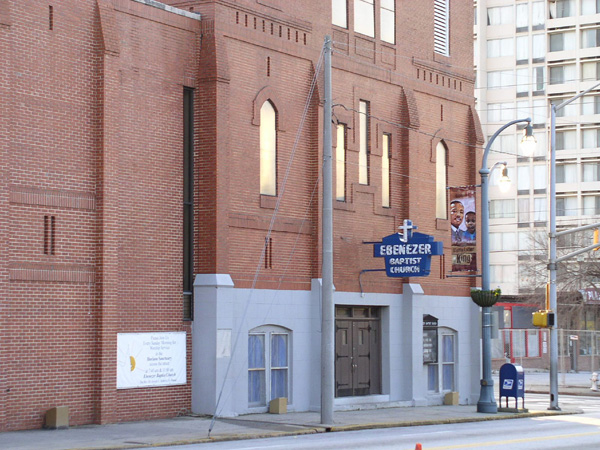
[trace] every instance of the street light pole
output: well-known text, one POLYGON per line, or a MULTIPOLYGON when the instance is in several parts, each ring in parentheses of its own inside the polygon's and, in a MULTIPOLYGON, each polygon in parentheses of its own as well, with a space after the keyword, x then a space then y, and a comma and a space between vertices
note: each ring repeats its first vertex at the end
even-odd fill
POLYGON ((556 112, 592 90, 600 86, 600 82, 557 105, 551 105, 551 128, 550 133, 551 137, 550 156, 550 219, 549 242, 549 262, 548 266, 549 278, 549 304, 550 310, 554 312, 554 324, 550 329, 550 403, 549 410, 560 410, 558 403, 558 328, 557 301, 557 288, 556 284, 557 270, 556 211, 556 112))
MULTIPOLYGON (((484 150, 482 162, 482 167, 479 172, 481 177, 482 229, 482 290, 486 291, 490 290, 489 245, 489 197, 488 193, 489 185, 489 176, 496 166, 488 170, 487 163, 488 154, 492 144, 498 135, 507 128, 513 125, 524 122, 531 123, 531 118, 514 120, 501 127, 489 140, 484 150)), ((492 310, 491 306, 484 306, 482 309, 482 374, 480 396, 477 406, 477 412, 488 413, 497 413, 497 405, 494 397, 494 393, 491 364, 491 314, 492 310)))

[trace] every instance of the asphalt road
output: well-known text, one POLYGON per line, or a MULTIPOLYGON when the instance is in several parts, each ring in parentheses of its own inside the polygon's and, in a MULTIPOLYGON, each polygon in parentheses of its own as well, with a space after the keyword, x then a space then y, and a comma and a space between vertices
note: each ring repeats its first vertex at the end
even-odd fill
MULTIPOLYGON (((423 450, 448 450, 452 449, 527 450, 537 449, 550 450, 556 449, 571 450, 596 450, 600 448, 600 399, 591 397, 560 396, 560 408, 580 408, 584 414, 565 415, 546 417, 488 421, 475 423, 413 427, 327 433, 288 437, 186 445, 175 447, 153 447, 153 450, 252 450, 258 449, 284 450, 375 449, 415 450, 417 442, 421 444, 423 450)), ((548 395, 528 395, 528 407, 535 409, 546 409, 548 404, 548 395)))

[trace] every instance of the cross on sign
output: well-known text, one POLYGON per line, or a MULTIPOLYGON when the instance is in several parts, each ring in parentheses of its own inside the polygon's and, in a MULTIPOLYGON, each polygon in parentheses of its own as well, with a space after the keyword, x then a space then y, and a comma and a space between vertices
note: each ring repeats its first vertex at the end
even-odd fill
POLYGON ((403 242, 408 242, 412 237, 412 231, 418 229, 417 225, 413 225, 412 220, 406 219, 403 222, 403 226, 398 227, 399 229, 403 231, 403 233, 399 233, 400 235, 400 240, 403 242))

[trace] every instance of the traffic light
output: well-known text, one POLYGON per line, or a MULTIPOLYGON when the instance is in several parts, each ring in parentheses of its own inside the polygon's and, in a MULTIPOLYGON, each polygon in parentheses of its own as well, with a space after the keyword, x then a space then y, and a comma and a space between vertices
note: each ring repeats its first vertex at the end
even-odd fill
POLYGON ((547 310, 540 310, 532 313, 533 319, 533 326, 543 328, 547 328, 555 326, 555 315, 553 311, 547 310))

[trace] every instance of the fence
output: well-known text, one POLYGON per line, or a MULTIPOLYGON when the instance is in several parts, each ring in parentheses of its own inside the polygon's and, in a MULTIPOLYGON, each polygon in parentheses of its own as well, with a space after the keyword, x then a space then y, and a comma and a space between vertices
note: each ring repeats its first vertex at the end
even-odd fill
MULTIPOLYGON (((548 329, 539 329, 500 329, 497 335, 492 338, 492 348, 493 368, 497 369, 506 362, 510 362, 521 365, 523 368, 549 370, 550 366, 550 334, 548 329)), ((582 330, 572 330, 558 329, 559 372, 581 372, 600 371, 600 331, 582 330)))

